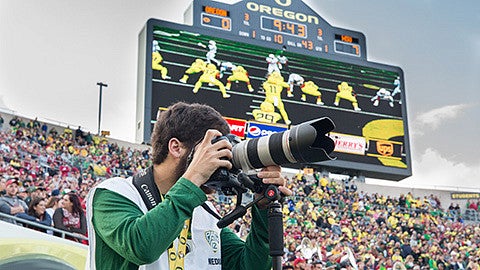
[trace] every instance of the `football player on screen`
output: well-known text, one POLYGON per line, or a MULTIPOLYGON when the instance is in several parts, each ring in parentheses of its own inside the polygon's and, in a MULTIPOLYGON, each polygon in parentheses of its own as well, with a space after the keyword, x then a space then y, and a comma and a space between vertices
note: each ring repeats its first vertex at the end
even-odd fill
MULTIPOLYGON (((220 66, 220 61, 215 58, 216 57, 217 49, 216 43, 213 39, 208 42, 208 51, 206 54, 206 61, 207 63, 211 63, 213 62, 218 66, 220 66)), ((199 42, 200 43, 196 44, 204 48, 207 48, 205 45, 199 42)))
POLYGON ((153 48, 152 57, 152 69, 160 71, 160 72, 162 79, 169 79, 168 72, 167 68, 161 65, 161 63, 163 60, 163 58, 160 53, 160 47, 158 43, 158 41, 154 40, 153 43, 152 50, 153 48))
POLYGON ((276 72, 280 73, 281 65, 278 58, 273 54, 269 54, 265 59, 268 65, 267 70, 267 77, 274 72, 276 72))
POLYGON ((158 52, 160 51, 160 47, 158 42, 157 40, 153 40, 152 52, 158 52))
POLYGON ((373 105, 378 107, 380 100, 385 100, 389 102, 390 107, 394 107, 394 100, 390 92, 384 88, 380 88, 377 92, 375 96, 371 98, 371 101, 373 101, 373 105))
POLYGON ((302 92, 301 100, 306 102, 306 95, 309 95, 317 97, 316 104, 318 105, 322 105, 324 104, 321 99, 321 92, 317 90, 320 88, 312 81, 309 81, 305 82, 303 77, 295 73, 291 73, 288 79, 288 83, 290 86, 289 90, 287 92, 287 97, 291 97, 295 96, 293 94, 294 86, 298 86, 301 88, 302 92))
POLYGON ((236 67, 237 66, 230 62, 221 62, 220 67, 220 73, 219 77, 220 79, 223 78, 224 74, 227 72, 233 73, 232 72, 236 67))
POLYGON ((294 86, 300 86, 304 84, 304 78, 298 74, 294 73, 291 73, 288 78, 288 80, 287 82, 290 86, 288 91, 287 92, 287 97, 293 97, 294 86))
POLYGON ((207 64, 206 68, 203 72, 203 73, 195 84, 193 91, 193 93, 197 93, 203 83, 208 83, 209 85, 213 85, 218 87, 222 94, 223 99, 224 98, 228 98, 231 96, 230 95, 226 93, 226 91, 225 87, 222 82, 218 80, 219 72, 215 65, 210 63, 211 64, 207 64))
POLYGON ((338 86, 337 92, 334 104, 335 106, 339 106, 340 99, 344 99, 351 102, 353 107, 355 111, 361 111, 361 110, 358 105, 358 102, 356 98, 356 94, 351 86, 349 86, 347 82, 341 82, 338 86))
MULTIPOLYGON (((398 76, 394 81, 394 83, 393 83, 395 87, 392 93, 391 94, 392 97, 395 97, 396 94, 400 94, 401 92, 401 86, 400 79, 398 76)), ((399 104, 402 104, 402 101, 400 97, 399 102, 399 104)), ((401 95, 400 96, 401 98, 401 95)))
POLYGON ((276 122, 283 118, 282 117, 279 113, 275 112, 275 107, 270 103, 265 101, 261 103, 260 108, 261 109, 255 109, 252 111, 252 115, 253 115, 255 120, 260 122, 269 123, 278 123, 276 122))
POLYGON ((227 90, 230 90, 232 81, 237 83, 241 81, 246 83, 249 92, 254 92, 254 90, 250 83, 250 78, 249 80, 248 72, 241 66, 235 66, 232 70, 232 75, 227 78, 227 82, 226 87, 227 90))
POLYGON ((288 115, 284 107, 281 97, 281 93, 284 88, 289 88, 289 84, 286 83, 283 78, 279 72, 274 72, 269 75, 268 79, 262 85, 265 92, 266 97, 265 101, 275 106, 279 111, 286 125, 290 125, 291 121, 289 120, 288 115))
POLYGON ((325 104, 322 101, 321 97, 321 93, 318 89, 320 88, 312 81, 308 81, 301 85, 302 94, 303 92, 301 99, 302 101, 306 101, 306 95, 310 95, 316 97, 317 97, 316 102, 317 105, 321 105, 325 104))
POLYGON ((288 72, 289 68, 288 67, 288 59, 284 54, 284 53, 286 50, 286 46, 283 46, 282 49, 277 51, 275 55, 279 62, 279 68, 284 71, 288 72))
POLYGON ((207 63, 206 63, 201 59, 196 59, 185 72, 183 76, 179 81, 183 83, 187 83, 189 76, 190 75, 202 72, 206 69, 207 63))

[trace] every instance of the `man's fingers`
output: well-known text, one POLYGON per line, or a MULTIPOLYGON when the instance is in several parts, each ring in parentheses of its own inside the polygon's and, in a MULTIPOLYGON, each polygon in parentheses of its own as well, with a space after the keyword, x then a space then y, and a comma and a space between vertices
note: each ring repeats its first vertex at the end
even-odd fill
POLYGON ((215 137, 222 136, 222 133, 220 131, 213 129, 208 129, 203 140, 203 142, 207 142, 211 143, 211 142, 215 137))
POLYGON ((221 159, 227 159, 229 160, 233 158, 233 156, 232 152, 228 149, 221 149, 216 152, 216 156, 221 159))
POLYGON ((279 186, 278 188, 281 193, 287 196, 291 196, 293 193, 292 191, 284 186, 279 186))
POLYGON ((224 167, 228 169, 229 171, 232 167, 232 163, 230 161, 226 160, 219 160, 219 167, 224 167))

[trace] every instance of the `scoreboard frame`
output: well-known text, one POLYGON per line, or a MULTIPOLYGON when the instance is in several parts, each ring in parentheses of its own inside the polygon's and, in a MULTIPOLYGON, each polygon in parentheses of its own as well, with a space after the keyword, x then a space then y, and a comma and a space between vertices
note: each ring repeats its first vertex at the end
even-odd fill
MULTIPOLYGON (((159 39, 154 31, 160 32, 160 35, 177 35, 168 32, 168 28, 193 37, 199 36, 199 43, 205 43, 209 39, 217 41, 220 53, 225 43, 237 44, 242 43, 255 48, 262 48, 273 53, 281 51, 282 47, 262 40, 248 39, 244 37, 232 35, 226 35, 217 30, 178 24, 160 20, 150 19, 139 34, 139 57, 137 91, 137 107, 136 140, 140 143, 148 143, 151 135, 153 118, 156 112, 159 98, 157 85, 168 84, 168 87, 186 87, 178 85, 179 72, 171 74, 172 78, 163 80, 159 76, 159 72, 152 69, 152 41, 159 39), (201 37, 208 37, 202 41, 201 37)), ((369 136, 359 147, 374 149, 376 153, 368 156, 366 151, 363 156, 353 151, 347 153, 340 151, 331 153, 337 160, 311 164, 293 164, 291 168, 298 168, 306 166, 335 173, 354 175, 362 175, 366 177, 398 181, 412 175, 408 127, 405 99, 405 92, 402 86, 401 98, 395 101, 397 115, 390 117, 395 121, 393 130, 402 129, 403 133, 399 141, 377 138, 373 135, 376 129, 388 128, 392 122, 385 123, 378 121, 377 125, 363 126, 363 132, 369 136), (362 161, 366 159, 382 159, 387 160, 376 163, 362 161), (397 163, 399 158, 405 166, 387 165, 397 163), (392 160, 392 155, 396 155, 397 161, 392 160)), ((366 61, 355 57, 343 57, 339 55, 311 53, 286 52, 285 55, 294 59, 315 59, 326 65, 344 65, 353 69, 358 68, 367 73, 372 72, 381 72, 397 74, 399 82, 404 85, 403 71, 399 67, 366 61)), ((331 103, 324 106, 316 106, 322 108, 322 112, 331 111, 331 113, 316 114, 320 117, 327 116, 335 118, 339 115, 347 116, 334 120, 337 127, 332 133, 331 137, 335 136, 345 144, 355 144, 359 137, 367 137, 363 134, 345 132, 344 125, 357 126, 356 115, 369 115, 377 120, 375 113, 371 113, 368 109, 356 112, 342 101, 339 107, 334 107, 331 103)), ((240 114, 224 114, 221 109, 226 107, 225 102, 234 100, 237 96, 249 96, 248 92, 234 91, 235 95, 228 99, 222 99, 219 93, 208 91, 208 95, 214 94, 218 96, 218 106, 215 102, 209 104, 218 110, 227 118, 239 119, 256 124, 253 117, 240 114)), ((210 103, 211 98, 201 99, 200 95, 207 95, 203 88, 216 88, 203 85, 199 93, 192 99, 190 89, 176 99, 166 99, 158 109, 163 109, 169 106, 175 100, 181 100, 189 102, 210 103)), ((370 99, 379 87, 394 87, 380 83, 373 85, 370 80, 362 86, 354 85, 355 91, 362 89, 371 93, 369 97, 360 90, 358 94, 362 100, 370 99)), ((284 101, 286 106, 294 103, 297 109, 291 114, 301 114, 312 110, 312 104, 300 104, 296 101, 288 101, 283 92, 284 101)), ((159 43, 165 67, 173 69, 175 58, 169 57, 169 53, 163 50, 164 45, 159 43)), ((320 91, 324 96, 332 95, 332 91, 325 93, 326 87, 320 87, 320 91)), ((285 130, 288 126, 280 121, 276 126, 281 130, 285 130)), ((255 95, 260 91, 261 85, 252 83, 256 89, 255 95)), ((379 107, 388 108, 386 101, 381 101, 379 107)), ((188 68, 188 62, 183 62, 183 70, 188 68)), ((296 86, 294 92, 297 96, 300 92, 296 86)), ((259 107, 259 103, 250 105, 250 107, 259 107)), ((293 124, 301 123, 292 118, 293 124)), ((334 85, 340 87, 340 83, 335 81, 334 85)), ((201 47, 191 49, 202 51, 201 47)), ((286 82, 287 74, 282 74, 286 82)), ((188 87, 192 88, 194 79, 188 87)), ((303 119, 301 122, 315 118, 303 119)), ((374 107, 365 104, 364 107, 374 107)), ((291 69, 295 68, 292 62, 291 69)))

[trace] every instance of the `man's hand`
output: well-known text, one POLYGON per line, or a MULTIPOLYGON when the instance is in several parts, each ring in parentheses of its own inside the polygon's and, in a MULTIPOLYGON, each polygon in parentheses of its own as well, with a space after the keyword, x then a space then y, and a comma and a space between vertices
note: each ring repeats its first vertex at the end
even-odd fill
POLYGON ((211 142, 215 137, 222 136, 221 132, 211 129, 206 132, 206 133, 204 138, 201 143, 196 146, 192 160, 183 176, 185 178, 189 180, 199 187, 207 181, 216 169, 223 167, 230 169, 233 167, 229 160, 233 157, 231 150, 232 146, 230 142, 226 140, 220 140, 213 144, 211 142))
MULTIPOLYGON (((283 195, 288 196, 292 195, 292 191, 286 187, 286 180, 281 174, 281 170, 280 166, 273 165, 264 168, 259 172, 257 173, 257 177, 262 178, 262 182, 267 185, 272 184, 278 186, 278 189, 283 195)), ((261 199, 257 204, 258 208, 265 209, 269 203, 268 199, 261 199)), ((255 196, 260 196, 264 194, 255 194, 255 196)))
POLYGON ((19 205, 17 206, 15 206, 11 207, 11 215, 14 215, 19 213, 23 213, 25 212, 23 207, 19 205))

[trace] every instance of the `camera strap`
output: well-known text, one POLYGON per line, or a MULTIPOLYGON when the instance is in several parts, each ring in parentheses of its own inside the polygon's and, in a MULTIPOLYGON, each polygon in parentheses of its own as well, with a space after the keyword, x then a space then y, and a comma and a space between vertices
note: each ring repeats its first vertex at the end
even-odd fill
POLYGON ((148 210, 152 209, 162 201, 161 195, 159 190, 154 181, 153 170, 153 166, 149 166, 149 167, 143 170, 137 174, 133 176, 132 182, 142 198, 148 210))
MULTIPOLYGON (((133 176, 132 182, 135 187, 139 193, 146 206, 149 211, 159 204, 163 199, 163 197, 160 192, 154 181, 153 170, 153 166, 150 166, 139 173, 133 176)), ((184 270, 184 258, 187 252, 187 248, 186 245, 187 241, 188 233, 190 229, 190 225, 191 219, 189 219, 184 222, 183 228, 178 238, 179 241, 176 249, 173 242, 168 249, 169 269, 172 270, 184 270)))
MULTIPOLYGON (((133 184, 139 193, 146 206, 148 210, 152 209, 162 201, 162 196, 159 190, 154 181, 153 172, 153 166, 149 166, 149 167, 143 170, 137 174, 133 176, 133 184)), ((204 202, 201 206, 210 214, 216 218, 220 219, 222 218, 205 203, 204 202)))

